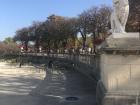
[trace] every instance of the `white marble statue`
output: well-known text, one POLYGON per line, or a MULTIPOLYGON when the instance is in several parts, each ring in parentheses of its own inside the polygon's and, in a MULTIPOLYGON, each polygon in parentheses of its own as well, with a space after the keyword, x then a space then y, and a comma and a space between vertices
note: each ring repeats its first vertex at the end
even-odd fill
POLYGON ((111 16, 111 21, 112 33, 127 33, 125 31, 125 27, 128 19, 129 11, 129 1, 127 0, 113 0, 113 4, 114 8, 113 12, 111 16))

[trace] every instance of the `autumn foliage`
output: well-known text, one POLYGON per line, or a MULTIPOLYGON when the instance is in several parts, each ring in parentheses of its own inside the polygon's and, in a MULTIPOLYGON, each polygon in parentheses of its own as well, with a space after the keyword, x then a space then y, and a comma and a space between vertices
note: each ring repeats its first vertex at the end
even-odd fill
POLYGON ((19 51, 19 49, 16 44, 12 43, 10 44, 2 43, 1 41, 0 46, 0 56, 3 56, 13 54, 17 54, 19 51))

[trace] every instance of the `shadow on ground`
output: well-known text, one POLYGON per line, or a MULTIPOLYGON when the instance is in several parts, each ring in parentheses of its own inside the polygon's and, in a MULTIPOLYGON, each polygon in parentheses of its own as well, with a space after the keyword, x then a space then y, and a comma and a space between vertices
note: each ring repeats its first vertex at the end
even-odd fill
POLYGON ((30 93, 30 95, 38 97, 41 97, 39 102, 42 102, 37 104, 39 105, 95 105, 95 101, 96 85, 96 81, 90 81, 87 77, 75 70, 69 69, 66 67, 67 68, 66 70, 63 66, 52 69, 48 69, 47 72, 46 78, 42 81, 40 85, 30 93), (74 100, 72 98, 71 102, 70 100, 66 100, 67 97, 75 97, 78 99, 74 100))
POLYGON ((44 74, 40 72, 24 70, 21 70, 24 68, 18 68, 18 70, 4 68, 0 70, 0 105, 95 105, 95 99, 96 81, 90 81, 88 78, 77 71, 72 69, 72 68, 69 69, 66 65, 70 65, 66 63, 64 67, 64 62, 63 64, 59 62, 55 65, 55 69, 49 69, 47 70, 45 79, 42 80, 41 77, 46 74, 44 74), (71 102, 70 100, 66 100, 67 97, 77 97, 77 101, 72 98, 71 102))

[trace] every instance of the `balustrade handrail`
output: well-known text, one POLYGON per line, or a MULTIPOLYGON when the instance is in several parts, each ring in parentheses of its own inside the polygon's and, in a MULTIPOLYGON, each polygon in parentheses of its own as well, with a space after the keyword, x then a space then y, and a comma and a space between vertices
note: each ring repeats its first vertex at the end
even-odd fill
POLYGON ((91 54, 79 53, 80 54, 74 53, 69 54, 71 53, 48 53, 50 54, 41 52, 39 53, 34 53, 26 52, 22 52, 18 55, 40 55, 44 56, 55 55, 76 55, 89 56, 95 56, 99 54, 92 54, 94 53, 91 54))

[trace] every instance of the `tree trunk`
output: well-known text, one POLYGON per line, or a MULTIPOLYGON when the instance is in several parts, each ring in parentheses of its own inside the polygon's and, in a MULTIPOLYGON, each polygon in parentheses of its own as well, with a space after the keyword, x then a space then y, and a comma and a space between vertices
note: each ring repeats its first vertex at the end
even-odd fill
POLYGON ((86 44, 86 37, 83 37, 83 50, 85 50, 86 44))
POLYGON ((93 34, 93 53, 96 54, 96 42, 95 44, 96 35, 95 37, 96 33, 94 31, 93 34))
POLYGON ((48 55, 50 52, 50 41, 48 41, 48 55))
POLYGON ((28 49, 28 41, 25 41, 25 50, 27 53, 28 49))

